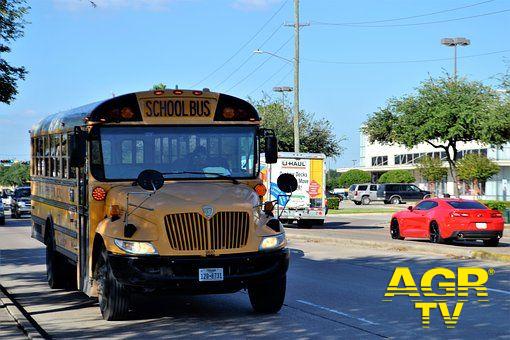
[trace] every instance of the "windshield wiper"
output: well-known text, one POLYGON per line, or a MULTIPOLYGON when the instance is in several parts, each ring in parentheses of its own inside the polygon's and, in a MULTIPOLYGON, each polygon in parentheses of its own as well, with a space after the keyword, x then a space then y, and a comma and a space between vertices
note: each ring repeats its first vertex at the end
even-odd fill
POLYGON ((186 174, 211 175, 212 175, 216 176, 221 179, 231 180, 233 184, 239 184, 240 182, 236 179, 229 175, 225 175, 220 173, 213 172, 195 171, 173 171, 171 172, 166 172, 162 174, 165 175, 186 174))

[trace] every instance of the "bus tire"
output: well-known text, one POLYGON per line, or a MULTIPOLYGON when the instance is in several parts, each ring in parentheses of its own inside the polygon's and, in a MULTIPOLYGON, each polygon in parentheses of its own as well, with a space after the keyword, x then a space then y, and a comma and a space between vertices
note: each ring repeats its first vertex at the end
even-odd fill
POLYGON ((255 312, 271 314, 277 313, 283 305, 285 299, 286 285, 286 274, 281 276, 277 277, 261 283, 257 283, 253 284, 248 287, 248 292, 251 304, 255 312))
POLYGON ((69 274, 66 270, 68 265, 64 256, 56 251, 55 248, 56 248, 54 239, 52 235, 50 235, 47 242, 46 247, 46 269, 47 281, 50 288, 55 289, 62 289, 67 287, 69 283, 68 280, 69 274))
POLYGON ((116 280, 112 273, 111 267, 108 262, 107 253, 105 249, 102 250, 96 268, 96 278, 98 281, 98 298, 100 310, 104 320, 110 321, 119 320, 125 320, 128 314, 130 302, 128 293, 125 286, 116 280))
POLYGON ((0 225, 5 225, 5 217, 0 217, 0 225))

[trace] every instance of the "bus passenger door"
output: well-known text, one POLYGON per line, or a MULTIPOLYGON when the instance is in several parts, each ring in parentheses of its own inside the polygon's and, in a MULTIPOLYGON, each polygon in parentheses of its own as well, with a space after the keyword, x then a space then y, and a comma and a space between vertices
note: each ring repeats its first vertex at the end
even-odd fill
POLYGON ((88 279, 89 276, 87 262, 88 264, 88 246, 89 242, 88 221, 87 183, 87 179, 85 166, 80 168, 76 168, 77 178, 77 190, 78 188, 77 197, 78 227, 79 248, 78 275, 79 280, 78 285, 78 289, 84 291, 88 289, 89 280, 88 279))

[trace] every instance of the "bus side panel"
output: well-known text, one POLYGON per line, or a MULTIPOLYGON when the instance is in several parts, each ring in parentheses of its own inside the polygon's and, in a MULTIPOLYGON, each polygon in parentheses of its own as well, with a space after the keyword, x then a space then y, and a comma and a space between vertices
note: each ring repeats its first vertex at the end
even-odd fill
POLYGON ((32 236, 42 242, 44 241, 46 230, 46 221, 51 220, 55 242, 58 250, 71 259, 77 261, 77 247, 78 243, 77 234, 77 215, 75 207, 71 200, 73 197, 72 192, 77 189, 70 182, 60 183, 54 180, 47 178, 33 178, 31 185, 32 195, 32 236))

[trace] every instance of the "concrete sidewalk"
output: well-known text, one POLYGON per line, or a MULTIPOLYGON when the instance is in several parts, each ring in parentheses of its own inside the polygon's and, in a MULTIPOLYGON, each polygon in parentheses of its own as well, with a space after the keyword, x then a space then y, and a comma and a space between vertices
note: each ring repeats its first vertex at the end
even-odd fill
POLYGON ((7 302, 3 302, 6 300, 1 298, 4 296, 0 294, 0 339, 14 339, 12 340, 24 339, 24 340, 28 338, 24 333, 14 318, 10 313, 7 307, 7 302))
MULTIPOLYGON (((452 245, 442 244, 432 244, 427 240, 419 239, 394 240, 390 238, 389 227, 390 214, 368 215, 329 215, 324 226, 317 226, 310 229, 299 229, 294 225, 286 227, 287 237, 290 239, 341 244, 347 246, 355 246, 385 249, 396 251, 411 251, 428 254, 438 254, 453 257, 483 259, 510 262, 510 237, 506 236, 502 238, 498 247, 486 247, 480 242, 456 242, 452 245)), ((504 235, 510 235, 510 228, 505 228, 504 235)))

